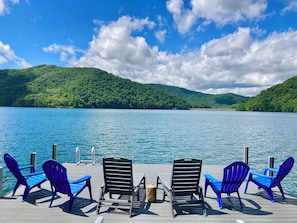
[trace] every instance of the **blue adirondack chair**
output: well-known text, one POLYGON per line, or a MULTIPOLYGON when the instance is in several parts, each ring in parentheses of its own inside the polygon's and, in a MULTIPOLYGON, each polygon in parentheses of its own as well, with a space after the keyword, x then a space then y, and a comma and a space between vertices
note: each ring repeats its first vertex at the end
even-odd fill
POLYGON ((89 187, 90 198, 92 201, 91 182, 91 176, 87 175, 83 177, 76 180, 68 180, 67 173, 67 169, 61 164, 54 160, 48 160, 42 166, 47 178, 50 182, 52 191, 52 199, 51 199, 49 207, 51 207, 53 201, 57 193, 58 192, 63 194, 67 194, 70 198, 68 211, 71 212, 73 204, 75 199, 85 187, 89 187))
POLYGON ((205 191, 204 195, 206 196, 207 191, 207 187, 210 185, 213 190, 216 194, 219 207, 220 208, 222 208, 222 199, 221 194, 225 193, 229 196, 230 194, 235 192, 237 193, 241 208, 243 208, 243 207, 239 193, 239 188, 245 179, 249 171, 249 166, 243 162, 239 161, 236 161, 225 167, 223 171, 223 178, 222 180, 218 180, 209 174, 204 175, 206 179, 205 182, 205 191))
POLYGON ((9 153, 5 153, 4 156, 4 160, 8 168, 16 178, 17 180, 16 184, 14 188, 12 196, 13 196, 20 185, 24 185, 26 187, 25 188, 22 201, 25 201, 31 189, 38 186, 39 188, 42 183, 46 181, 46 177, 43 172, 37 172, 35 171, 35 167, 33 165, 19 166, 17 162, 9 153), (23 170, 31 170, 31 173, 27 173, 25 174, 23 170))
POLYGON ((262 188, 267 192, 271 202, 274 202, 274 197, 272 192, 272 188, 274 187, 278 187, 281 193, 283 198, 285 199, 284 193, 281 185, 281 181, 285 178, 292 168, 294 164, 294 160, 293 157, 289 157, 282 163, 278 169, 272 168, 265 168, 263 174, 258 173, 254 172, 250 172, 247 183, 246 184, 244 192, 245 194, 247 191, 248 185, 250 181, 254 183, 258 186, 259 189, 262 188), (274 176, 270 176, 266 174, 270 171, 277 174, 274 176))

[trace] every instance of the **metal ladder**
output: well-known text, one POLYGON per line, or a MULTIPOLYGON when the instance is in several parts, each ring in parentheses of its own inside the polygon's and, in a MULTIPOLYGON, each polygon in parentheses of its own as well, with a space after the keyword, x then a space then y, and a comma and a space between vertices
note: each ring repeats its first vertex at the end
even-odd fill
MULTIPOLYGON (((93 165, 97 164, 96 163, 96 151, 95 147, 92 147, 91 150, 91 159, 81 159, 81 155, 80 148, 78 147, 76 147, 76 164, 79 165, 83 163, 87 164, 90 163, 93 165)), ((84 154, 84 157, 88 156, 84 154)))

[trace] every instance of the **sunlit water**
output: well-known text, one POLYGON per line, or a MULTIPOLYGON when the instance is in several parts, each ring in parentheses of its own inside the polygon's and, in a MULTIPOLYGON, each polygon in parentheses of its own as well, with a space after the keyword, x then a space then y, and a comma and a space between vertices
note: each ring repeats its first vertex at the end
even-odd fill
MULTIPOLYGON (((292 156, 297 160, 297 113, 268 113, 200 110, 189 110, 185 111, 173 110, 123 110, 101 109, 60 109, 38 108, 14 108, 0 107, 0 166, 4 166, 4 193, 12 189, 14 182, 3 161, 3 154, 8 151, 17 159, 20 165, 29 163, 31 152, 37 152, 37 167, 41 171, 41 166, 44 161, 52 157, 52 145, 57 143, 59 162, 75 162, 75 148, 80 147, 83 152, 89 153, 92 147, 96 147, 97 161, 101 162, 103 156, 120 156, 132 159, 134 163, 166 164, 171 163, 173 159, 187 157, 203 158, 203 164, 214 164, 227 165, 236 160, 243 160, 243 147, 249 147, 249 165, 252 170, 261 171, 267 166, 267 161, 269 156, 275 157, 275 167, 288 156, 292 156)), ((283 184, 286 191, 296 195, 297 163, 283 184)))

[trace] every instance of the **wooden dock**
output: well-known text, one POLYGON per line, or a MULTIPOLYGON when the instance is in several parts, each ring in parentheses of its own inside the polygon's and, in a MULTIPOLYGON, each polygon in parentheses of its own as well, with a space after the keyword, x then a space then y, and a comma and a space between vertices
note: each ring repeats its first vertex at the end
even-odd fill
MULTIPOLYGON (((297 198, 286 194, 286 200, 282 199, 278 191, 275 192, 276 203, 271 203, 264 191, 257 189, 251 182, 247 194, 242 194, 245 182, 240 190, 244 208, 241 210, 236 194, 233 194, 229 197, 223 194, 223 209, 219 209, 215 195, 209 187, 206 199, 207 209, 207 216, 203 215, 201 207, 182 210, 174 219, 171 216, 171 208, 168 200, 162 201, 162 189, 157 189, 157 199, 156 203, 145 203, 145 192, 142 188, 141 193, 140 201, 135 203, 134 215, 131 219, 124 211, 118 210, 108 213, 96 214, 96 209, 100 188, 103 182, 102 166, 89 164, 77 166, 76 164, 64 164, 68 171, 68 175, 70 179, 75 179, 87 174, 92 175, 92 183, 93 201, 89 200, 88 190, 86 190, 79 195, 74 204, 72 212, 68 214, 68 196, 60 194, 54 201, 52 208, 48 208, 51 195, 50 187, 48 182, 44 183, 41 189, 37 188, 31 191, 26 202, 21 202, 23 187, 19 188, 15 196, 11 198, 11 194, 6 195, 0 199, 0 223, 13 223, 20 222, 25 223, 34 222, 55 223, 60 222, 65 223, 100 222, 98 217, 103 217, 103 223, 128 222, 140 222, 145 223, 160 222, 164 223, 173 222, 178 222, 182 223, 191 222, 236 222, 241 223, 246 222, 295 222, 297 218, 297 198)), ((139 164, 133 164, 134 172, 141 172, 146 174, 147 184, 156 184, 156 179, 157 173, 167 172, 171 172, 171 165, 139 164)), ((221 178, 223 166, 203 166, 203 173, 209 173, 218 178, 221 178)), ((202 175, 200 184, 204 187, 204 176, 202 175)))

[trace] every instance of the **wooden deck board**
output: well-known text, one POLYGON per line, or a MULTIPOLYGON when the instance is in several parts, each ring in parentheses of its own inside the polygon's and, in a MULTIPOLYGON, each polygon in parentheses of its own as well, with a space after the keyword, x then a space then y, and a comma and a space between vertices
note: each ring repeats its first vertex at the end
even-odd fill
MULTIPOLYGON (((296 207, 297 205, 297 198, 287 195, 284 201, 278 192, 275 193, 276 203, 271 203, 267 197, 265 192, 257 189, 251 182, 247 194, 242 193, 245 182, 240 190, 244 208, 240 209, 239 203, 236 194, 233 194, 229 197, 223 195, 223 209, 219 209, 215 195, 209 187, 206 199, 208 216, 204 216, 200 207, 189 210, 190 214, 182 214, 172 219, 170 205, 168 200, 162 201, 162 189, 157 189, 157 202, 149 204, 144 203, 145 197, 144 190, 141 190, 140 202, 135 202, 135 216, 130 219, 125 212, 117 211, 110 213, 103 213, 98 216, 104 216, 104 223, 113 222, 141 222, 145 223, 160 222, 166 223, 171 222, 236 222, 236 220, 242 220, 245 222, 293 222, 297 217, 296 207)), ((89 198, 88 190, 83 191, 75 201, 72 212, 68 214, 68 197, 60 193, 58 198, 54 200, 52 208, 48 208, 49 201, 51 197, 49 182, 42 184, 42 189, 33 189, 25 203, 20 200, 24 188, 19 188, 14 198, 9 194, 0 199, 0 222, 6 223, 19 222, 25 223, 30 222, 39 222, 54 223, 61 222, 66 223, 91 222, 95 222, 97 218, 96 209, 100 187, 103 183, 102 166, 98 165, 93 166, 90 164, 78 166, 74 164, 64 164, 68 171, 69 179, 75 179, 84 175, 88 174, 92 176, 92 182, 93 202, 89 198)), ((172 165, 142 164, 133 164, 134 172, 141 172, 146 174, 146 182, 156 184, 156 179, 157 173, 166 172, 171 172, 172 165)), ((203 166, 203 173, 209 173, 218 178, 222 175, 222 166, 203 166)), ((200 185, 204 186, 204 178, 202 174, 200 185)), ((104 211, 104 207, 100 210, 104 211)))

